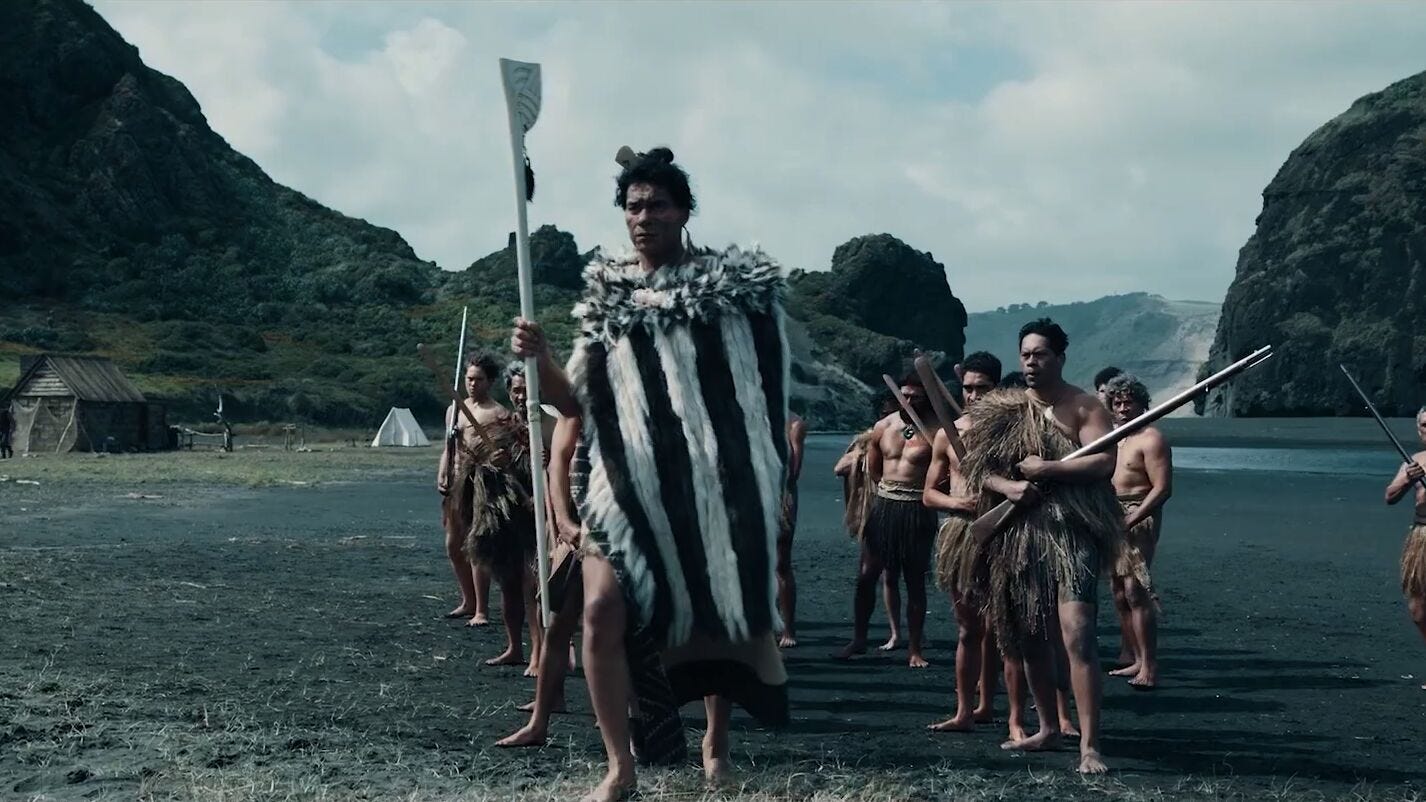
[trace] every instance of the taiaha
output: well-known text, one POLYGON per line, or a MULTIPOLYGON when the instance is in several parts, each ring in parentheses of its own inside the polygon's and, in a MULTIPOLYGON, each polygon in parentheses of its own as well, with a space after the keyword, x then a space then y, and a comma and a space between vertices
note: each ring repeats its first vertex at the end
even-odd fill
POLYGON ((925 356, 917 356, 914 361, 915 368, 927 391, 928 397, 952 448, 958 459, 963 459, 966 453, 966 449, 954 425, 956 417, 962 414, 949 392, 925 356))
MULTIPOLYGON (((525 135, 536 123, 541 105, 541 73, 539 64, 502 59, 500 63, 511 140, 516 196, 516 245, 521 317, 532 323, 535 319, 526 204, 533 199, 534 176, 525 148, 525 135)), ((545 499, 546 494, 538 364, 534 356, 525 359, 525 376, 527 392, 526 408, 530 441, 531 484, 534 513, 539 588, 548 588, 550 555, 546 535, 545 499)), ((551 620, 549 594, 541 592, 540 599, 542 621, 548 626, 551 620)))
MULTIPOLYGON (((1405 464, 1409 465, 1414 463, 1412 456, 1388 427, 1385 421, 1361 387, 1344 365, 1339 364, 1339 367, 1374 418, 1401 456, 1405 464)), ((1417 483, 1426 490, 1426 477, 1417 479, 1417 483)))
POLYGON ((925 439, 928 445, 933 443, 933 437, 924 423, 901 392, 896 382, 888 374, 883 374, 883 379, 902 409, 910 418, 913 425, 921 436, 925 439))
MULTIPOLYGON (((1202 381, 1176 395, 1167 401, 1062 458, 1061 462, 1091 455, 1116 444, 1150 425, 1192 400, 1196 396, 1225 382, 1247 369, 1257 366, 1272 356, 1271 346, 1264 346, 1202 381)), ((984 543, 994 536, 1015 512, 1015 504, 1007 499, 977 519, 971 526, 971 531, 978 543, 984 543)))

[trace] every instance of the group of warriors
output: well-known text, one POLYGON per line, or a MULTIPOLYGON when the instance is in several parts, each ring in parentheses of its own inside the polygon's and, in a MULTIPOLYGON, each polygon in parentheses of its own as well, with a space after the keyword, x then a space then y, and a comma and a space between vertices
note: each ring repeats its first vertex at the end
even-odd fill
MULTIPOLYGON (((531 479, 523 361, 502 370, 492 357, 473 356, 465 366, 466 411, 448 416, 449 435, 438 473, 448 554, 462 600, 448 615, 484 625, 491 578, 499 585, 507 648, 488 664, 523 664, 522 630, 528 626, 536 689, 528 723, 498 745, 544 745, 552 714, 565 708, 564 679, 575 663, 572 639, 579 630, 587 686, 609 766, 587 801, 623 799, 636 787, 636 764, 678 764, 689 750, 678 708, 701 698, 708 721, 700 749, 706 778, 717 783, 729 774, 729 720, 735 702, 765 726, 784 726, 790 718, 782 649, 797 646, 792 548, 806 424, 787 410, 789 358, 783 326, 781 267, 759 250, 697 248, 684 230, 696 206, 687 175, 665 147, 640 154, 621 150, 614 202, 623 212, 632 250, 618 256, 597 252, 584 272, 585 292, 574 312, 580 330, 563 367, 540 326, 518 318, 510 338, 513 354, 538 366, 542 399, 559 414, 544 424, 550 581, 538 583, 531 479), (491 387, 503 377, 514 410, 495 401, 491 387), (551 612, 547 628, 539 613, 541 593, 551 612)), ((883 650, 900 647, 900 585, 905 583, 908 664, 924 668, 928 577, 949 595, 957 627, 954 715, 929 729, 964 733, 992 720, 992 702, 1002 677, 1009 705, 1006 750, 1049 750, 1078 737, 1080 773, 1107 771, 1099 746, 1102 679, 1095 632, 1100 579, 1108 575, 1121 626, 1120 663, 1109 672, 1146 691, 1158 685, 1157 597, 1149 576, 1172 483, 1172 451, 1152 425, 1093 455, 1062 458, 1150 409, 1144 383, 1113 368, 1100 373, 1090 394, 1063 379, 1069 338, 1058 324, 1041 318, 1019 332, 1019 372, 1005 376, 996 357, 980 351, 956 364, 963 414, 942 426, 931 394, 947 392, 910 373, 874 425, 856 437, 834 470, 844 481, 846 529, 861 543, 853 593, 853 639, 832 657, 848 661, 865 652, 879 582, 893 631, 883 650), (1012 505, 988 531, 977 521, 1012 505), (1032 733, 1027 712, 1027 691, 1039 719, 1032 733)), ((1393 504, 1416 484, 1417 517, 1403 562, 1403 586, 1426 636, 1426 473, 1414 464, 1403 468, 1386 492, 1393 504)), ((1426 443, 1426 409, 1417 421, 1426 443)))
MULTIPOLYGON (((1110 672, 1144 691, 1157 686, 1157 604, 1148 573, 1157 545, 1163 507, 1172 492, 1171 451, 1159 430, 1148 426, 1107 451, 1062 462, 1061 457, 1148 411, 1151 399, 1142 381, 1111 368, 1096 377, 1098 395, 1088 394, 1062 379, 1069 338, 1057 324, 1042 318, 1020 331, 1020 373, 1004 378, 1000 361, 988 352, 971 353, 956 368, 964 414, 943 427, 921 423, 936 420, 929 389, 915 373, 900 381, 901 409, 883 408, 884 416, 854 440, 834 470, 843 478, 847 529, 862 544, 853 605, 853 638, 834 658, 846 660, 865 652, 876 584, 882 580, 889 615, 895 617, 899 579, 906 581, 909 667, 928 666, 923 650, 927 575, 950 596, 958 628, 955 664, 956 709, 952 717, 928 726, 937 732, 968 732, 993 719, 993 698, 1002 675, 1009 700, 1007 749, 1034 751, 1059 748, 1065 737, 1080 738, 1080 772, 1097 773, 1106 770, 1098 745, 1101 686, 1095 626, 1100 576, 1108 574, 1122 627, 1120 664, 1110 672), (972 524, 1005 499, 1016 505, 1015 519, 983 542, 972 533, 972 524), (1027 725, 1026 690, 1042 713, 1034 733, 1027 725)), ((881 648, 894 648, 897 631, 893 620, 892 639, 881 648)))

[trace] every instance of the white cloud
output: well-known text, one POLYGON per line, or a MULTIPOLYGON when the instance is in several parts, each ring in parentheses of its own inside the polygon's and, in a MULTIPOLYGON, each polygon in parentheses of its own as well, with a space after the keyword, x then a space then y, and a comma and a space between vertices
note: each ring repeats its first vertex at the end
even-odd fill
POLYGON ((656 4, 336 4, 297 2, 103 2, 97 8, 155 67, 179 78, 195 93, 215 129, 281 181, 342 211, 400 231, 422 256, 456 269, 503 244, 513 221, 509 146, 496 60, 501 55, 543 63, 545 108, 529 142, 540 182, 531 223, 552 222, 575 233, 582 247, 619 242, 622 222, 612 204, 613 153, 619 145, 670 144, 693 174, 702 209, 690 229, 704 243, 757 240, 791 267, 823 268, 837 245, 855 235, 888 230, 946 263, 953 288, 973 310, 1010 302, 1080 299, 1140 289, 1186 298, 1220 298, 1260 206, 1260 192, 1292 147, 1358 97, 1421 69, 1426 19, 1410 4, 914 4, 910 3, 656 4))

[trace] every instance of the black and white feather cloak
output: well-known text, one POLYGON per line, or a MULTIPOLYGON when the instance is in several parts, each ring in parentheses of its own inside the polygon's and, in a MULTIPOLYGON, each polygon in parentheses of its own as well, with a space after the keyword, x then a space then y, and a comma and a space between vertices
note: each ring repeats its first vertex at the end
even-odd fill
POLYGON ((567 370, 583 410, 591 467, 581 513, 593 545, 612 562, 640 625, 664 647, 680 646, 696 635, 717 640, 746 641, 781 629, 775 603, 775 547, 787 459, 788 352, 783 324, 780 266, 759 250, 694 250, 683 264, 646 273, 631 253, 610 258, 598 254, 585 270, 586 294, 573 311, 582 328, 567 370))

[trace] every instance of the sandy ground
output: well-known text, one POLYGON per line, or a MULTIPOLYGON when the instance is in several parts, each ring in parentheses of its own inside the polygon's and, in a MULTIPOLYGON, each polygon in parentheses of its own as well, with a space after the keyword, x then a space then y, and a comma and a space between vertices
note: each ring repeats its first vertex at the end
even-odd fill
MULTIPOLYGON (((600 751, 579 676, 568 681, 572 713, 555 718, 550 747, 504 752, 490 745, 524 721, 514 708, 532 693, 519 669, 479 666, 503 646, 497 626, 473 631, 440 619, 456 596, 441 547, 436 499, 427 477, 408 472, 392 480, 253 489, 179 483, 157 490, 111 482, 0 486, 0 798, 411 799, 556 799, 595 780, 600 751), (126 499, 135 490, 162 498, 126 499)), ((1409 510, 1382 506, 1378 478, 1200 471, 1180 473, 1155 574, 1164 608, 1162 689, 1133 693, 1119 680, 1106 680, 1104 748, 1115 774, 1089 783, 1072 776, 1073 752, 1024 756, 999 751, 1003 721, 970 735, 932 735, 924 725, 951 712, 954 626, 947 600, 932 591, 930 670, 906 669, 904 651, 839 665, 826 656, 848 636, 854 547, 839 530, 840 498, 828 470, 839 447, 823 442, 810 450, 797 545, 802 645, 788 654, 795 722, 786 733, 764 732, 739 715, 733 751, 750 799, 1141 798, 1418 798, 1426 773, 1421 731, 1426 704, 1426 648, 1411 626, 1398 593, 1397 560, 1409 510)), ((652 774, 667 798, 701 798, 693 769, 652 774)), ((1105 587, 1100 646, 1107 661, 1118 652, 1105 587)), ((872 634, 884 633, 884 613, 877 611, 872 634)), ((695 728, 702 712, 691 705, 685 712, 695 728)))

